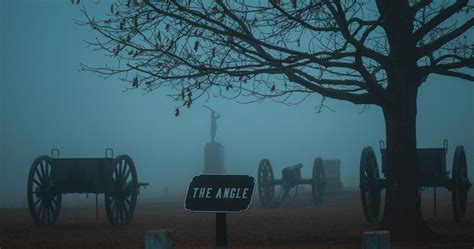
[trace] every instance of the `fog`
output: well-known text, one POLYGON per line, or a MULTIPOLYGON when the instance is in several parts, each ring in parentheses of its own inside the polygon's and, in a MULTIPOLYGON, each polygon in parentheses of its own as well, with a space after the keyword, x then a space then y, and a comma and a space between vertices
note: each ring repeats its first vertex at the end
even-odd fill
MULTIPOLYGON (((115 78, 103 79, 91 73, 78 71, 80 62, 94 65, 113 64, 111 60, 87 47, 83 40, 94 39, 95 34, 85 27, 75 25, 72 19, 81 19, 80 7, 71 5, 69 1, 23 1, 7 0, 0 2, 0 74, 1 92, 0 107, 0 142, 1 146, 0 165, 0 206, 25 206, 27 176, 32 162, 37 156, 50 154, 52 148, 60 149, 62 157, 103 157, 105 148, 113 148, 115 155, 129 154, 136 164, 139 182, 149 182, 151 186, 142 192, 141 198, 159 198, 165 185, 173 196, 182 194, 192 176, 202 173, 204 161, 204 146, 210 139, 210 111, 200 106, 204 103, 222 114, 218 120, 216 140, 224 145, 227 173, 256 175, 260 159, 267 158, 272 162, 276 177, 280 177, 281 168, 296 163, 303 163, 302 177, 311 177, 312 164, 316 157, 341 160, 341 173, 344 187, 357 188, 360 153, 365 145, 377 148, 385 136, 384 120, 380 108, 373 106, 361 113, 364 107, 337 100, 328 100, 327 104, 331 109, 325 109, 320 113, 316 112, 322 96, 315 94, 298 106, 288 106, 268 100, 260 103, 240 104, 232 100, 214 98, 197 102, 188 110, 183 110, 179 117, 174 116, 175 103, 167 96, 166 88, 147 94, 140 90, 124 91, 126 84, 115 78)), ((431 76, 420 89, 418 103, 418 147, 442 147, 443 139, 448 139, 450 147, 447 164, 450 171, 455 145, 464 145, 467 152, 470 180, 474 178, 474 83, 452 78, 431 76)), ((95 6, 92 2, 84 5, 91 10, 95 6)))

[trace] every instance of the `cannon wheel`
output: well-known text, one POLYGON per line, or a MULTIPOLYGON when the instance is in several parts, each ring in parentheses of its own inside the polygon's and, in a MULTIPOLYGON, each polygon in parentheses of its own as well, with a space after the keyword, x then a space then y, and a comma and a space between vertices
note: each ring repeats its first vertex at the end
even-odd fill
POLYGON ((460 223, 465 215, 467 199, 467 194, 470 184, 468 179, 467 170, 467 165, 466 160, 465 151, 463 146, 457 146, 456 148, 453 162, 452 179, 453 186, 452 191, 452 204, 453 208, 454 218, 457 223, 460 223))
POLYGON ((275 207, 275 197, 274 199, 275 194, 274 175, 271 163, 268 159, 262 159, 259 165, 258 172, 258 185, 259 197, 263 207, 268 208, 275 207))
POLYGON ((115 158, 113 161, 114 170, 111 176, 112 188, 111 190, 105 193, 105 199, 106 213, 110 223, 114 225, 123 225, 127 224, 132 220, 134 213, 137 200, 138 190, 138 185, 136 169, 132 159, 126 155, 122 155, 115 158))
POLYGON ((360 163, 360 191, 364 214, 367 222, 372 223, 377 223, 380 211, 381 192, 377 185, 377 181, 379 177, 378 166, 377 162, 373 148, 369 146, 364 148, 362 152, 360 163))
POLYGON ((326 182, 324 169, 323 162, 321 158, 316 158, 313 165, 312 179, 313 181, 312 186, 312 190, 313 204, 317 206, 322 204, 323 203, 323 199, 325 192, 325 188, 326 182))
POLYGON ((29 173, 27 185, 27 195, 29 210, 34 222, 39 225, 47 225, 54 224, 57 219, 61 207, 62 195, 61 193, 57 193, 54 188, 51 176, 52 170, 52 162, 50 157, 46 156, 41 156, 36 158, 31 166, 29 173))

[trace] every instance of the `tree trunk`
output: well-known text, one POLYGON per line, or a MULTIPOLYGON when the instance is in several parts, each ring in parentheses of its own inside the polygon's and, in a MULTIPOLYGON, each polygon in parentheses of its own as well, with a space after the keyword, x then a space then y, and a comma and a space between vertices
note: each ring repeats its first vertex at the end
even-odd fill
POLYGON ((386 141, 387 143, 386 154, 385 176, 387 181, 386 190, 384 215, 382 222, 382 227, 390 231, 393 239, 405 241, 418 241, 428 237, 431 232, 424 222, 420 207, 420 201, 419 190, 417 182, 417 157, 416 150, 417 146, 416 133, 417 93, 417 87, 406 84, 404 87, 399 87, 396 94, 393 94, 390 103, 382 107, 385 119, 386 129, 386 141))

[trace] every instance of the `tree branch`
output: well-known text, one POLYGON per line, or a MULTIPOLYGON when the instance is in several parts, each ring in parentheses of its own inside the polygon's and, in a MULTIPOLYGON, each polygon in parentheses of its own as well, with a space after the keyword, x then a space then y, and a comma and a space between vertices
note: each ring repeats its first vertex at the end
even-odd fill
MULTIPOLYGON (((468 4, 469 0, 457 0, 456 2, 440 12, 440 13, 429 21, 416 31, 414 33, 414 37, 413 37, 415 41, 418 41, 424 37, 424 36, 435 28, 443 22, 445 21, 468 4)), ((418 7, 422 8, 424 4, 430 4, 425 2, 432 2, 430 1, 423 1, 421 2, 420 2, 418 7)))
POLYGON ((461 35, 474 26, 474 18, 471 18, 466 22, 462 25, 454 30, 425 45, 421 47, 417 48, 418 59, 419 58, 429 55, 440 48, 444 45, 461 35))

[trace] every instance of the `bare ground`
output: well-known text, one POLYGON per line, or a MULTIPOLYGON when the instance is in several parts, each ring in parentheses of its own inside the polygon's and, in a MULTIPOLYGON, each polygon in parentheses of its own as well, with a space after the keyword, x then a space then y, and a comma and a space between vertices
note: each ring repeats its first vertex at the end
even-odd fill
MULTIPOLYGON (((70 248, 143 248, 143 239, 145 230, 160 229, 172 229, 174 248, 212 248, 214 241, 214 226, 215 218, 214 214, 188 213, 183 210, 181 197, 174 200, 160 201, 139 201, 133 222, 127 226, 119 227, 110 226, 106 218, 104 207, 100 206, 100 223, 95 223, 95 207, 90 205, 62 208, 57 224, 49 227, 39 227, 34 225, 27 209, 0 209, 0 249, 22 248, 70 248)), ((312 207, 310 194, 303 194, 293 201, 287 201, 280 209, 262 209, 257 198, 254 199, 253 207, 245 214, 231 214, 227 216, 228 226, 229 248, 323 248, 327 249, 360 248, 360 236, 363 232, 377 229, 377 225, 370 225, 365 222, 362 211, 358 192, 344 192, 336 194, 327 194, 325 204, 321 207, 312 207)), ((465 221, 460 225, 453 222, 451 206, 451 196, 445 193, 438 196, 438 216, 433 218, 432 198, 428 192, 422 202, 425 219, 431 228, 441 236, 443 240, 411 245, 393 244, 393 248, 428 248, 432 249, 445 248, 474 248, 474 194, 469 199, 465 221)))

